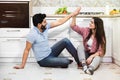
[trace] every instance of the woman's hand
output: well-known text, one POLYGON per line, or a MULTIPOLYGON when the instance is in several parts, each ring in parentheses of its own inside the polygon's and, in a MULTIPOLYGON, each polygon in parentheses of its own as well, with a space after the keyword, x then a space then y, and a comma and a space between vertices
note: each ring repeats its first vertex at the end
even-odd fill
POLYGON ((81 7, 79 7, 73 12, 73 16, 75 16, 79 14, 81 9, 81 7))
POLYGON ((24 66, 20 65, 16 65, 18 66, 14 66, 13 68, 16 69, 24 69, 24 66))
POLYGON ((91 55, 92 56, 88 57, 86 61, 88 65, 91 63, 94 57, 91 55))

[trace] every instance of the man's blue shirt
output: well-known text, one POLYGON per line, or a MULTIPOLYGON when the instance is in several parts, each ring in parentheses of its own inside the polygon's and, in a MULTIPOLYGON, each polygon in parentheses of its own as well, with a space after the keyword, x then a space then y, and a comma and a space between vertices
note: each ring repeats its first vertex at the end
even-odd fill
POLYGON ((49 45, 48 38, 48 29, 50 28, 50 24, 47 24, 46 26, 46 30, 44 32, 40 32, 38 28, 36 27, 35 27, 32 29, 31 30, 27 36, 27 41, 31 43, 32 45, 32 49, 35 57, 37 61, 39 61, 43 59, 49 55, 51 53, 51 49, 49 45))

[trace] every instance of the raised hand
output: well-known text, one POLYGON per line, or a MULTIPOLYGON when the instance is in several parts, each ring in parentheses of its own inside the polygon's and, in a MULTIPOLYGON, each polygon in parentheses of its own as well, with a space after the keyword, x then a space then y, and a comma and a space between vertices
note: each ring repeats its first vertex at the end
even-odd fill
POLYGON ((75 16, 79 14, 81 9, 81 7, 79 7, 73 12, 73 16, 75 16))

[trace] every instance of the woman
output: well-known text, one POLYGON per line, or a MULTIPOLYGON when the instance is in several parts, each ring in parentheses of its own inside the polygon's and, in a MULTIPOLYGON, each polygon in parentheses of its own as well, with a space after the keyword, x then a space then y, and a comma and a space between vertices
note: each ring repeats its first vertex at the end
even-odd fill
POLYGON ((95 69, 98 68, 98 67, 100 64, 102 58, 105 54, 106 48, 106 39, 104 29, 103 20, 98 17, 93 17, 90 22, 89 27, 84 27, 84 28, 77 25, 76 24, 76 16, 74 16, 73 18, 72 16, 71 28, 78 33, 83 37, 83 44, 81 44, 79 45, 77 50, 78 52, 79 60, 80 60, 82 64, 83 70, 85 73, 93 75, 91 74, 93 74, 95 69))

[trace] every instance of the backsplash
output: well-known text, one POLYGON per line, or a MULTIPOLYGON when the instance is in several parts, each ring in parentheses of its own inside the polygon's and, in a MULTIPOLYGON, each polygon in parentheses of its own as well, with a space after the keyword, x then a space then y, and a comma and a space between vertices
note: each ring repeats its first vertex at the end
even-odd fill
POLYGON ((74 7, 82 6, 83 7, 106 7, 104 6, 109 5, 111 7, 120 7, 120 0, 103 0, 105 1, 101 0, 31 0, 31 2, 34 8, 35 7, 39 7, 37 6, 46 7, 59 7, 63 6, 74 7))

